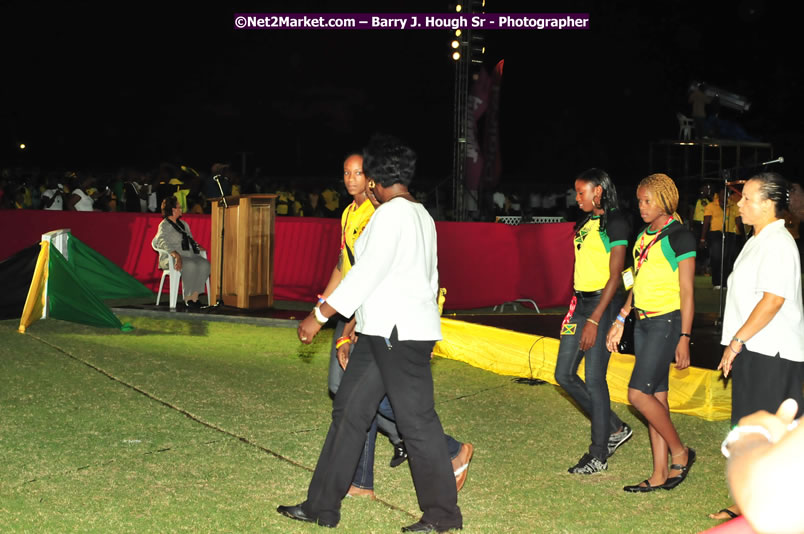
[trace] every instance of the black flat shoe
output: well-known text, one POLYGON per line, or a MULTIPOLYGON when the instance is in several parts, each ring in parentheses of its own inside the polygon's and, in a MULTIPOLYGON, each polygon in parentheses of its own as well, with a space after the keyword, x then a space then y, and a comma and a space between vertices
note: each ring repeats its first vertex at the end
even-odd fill
POLYGON ((408 457, 404 443, 401 441, 394 445, 394 454, 390 462, 390 467, 394 468, 402 464, 408 457))
POLYGON ((337 525, 335 524, 323 521, 318 518, 308 516, 302 509, 301 505, 289 506, 283 506, 281 505, 277 507, 277 512, 287 517, 297 520, 305 522, 315 523, 323 527, 333 528, 337 525))
POLYGON ((664 484, 661 487, 666 490, 672 490, 684 481, 688 475, 690 470, 696 459, 696 454, 694 449, 688 447, 688 460, 686 465, 682 466, 678 464, 672 464, 670 467, 671 470, 680 470, 681 474, 677 476, 668 478, 664 484))
POLYGON ((631 485, 623 487, 623 491, 634 493, 643 493, 655 491, 659 489, 663 488, 663 485, 656 486, 652 486, 647 479, 640 483, 645 485, 631 485))
POLYGON ((444 529, 440 529, 434 525, 421 520, 416 523, 402 528, 402 532, 448 532, 452 530, 461 530, 462 527, 453 527, 444 529))

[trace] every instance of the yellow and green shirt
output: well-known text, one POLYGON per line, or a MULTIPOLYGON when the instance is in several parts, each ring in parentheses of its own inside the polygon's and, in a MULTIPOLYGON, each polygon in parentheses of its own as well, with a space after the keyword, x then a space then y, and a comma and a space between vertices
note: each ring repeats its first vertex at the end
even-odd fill
POLYGON ((704 214, 706 207, 711 201, 705 198, 699 198, 696 203, 693 216, 693 221, 702 223, 704 219, 704 214))
POLYGON ((353 202, 343 211, 341 219, 342 234, 341 263, 341 269, 342 277, 345 277, 352 266, 352 258, 354 258, 354 243, 361 234, 376 209, 367 198, 359 207, 353 202))
MULTIPOLYGON (((709 203, 704 210, 704 216, 710 216, 711 218, 709 231, 714 232, 721 232, 723 228, 724 217, 722 208, 720 207, 717 195, 716 194, 714 201, 709 203)), ((730 197, 728 203, 728 223, 726 229, 727 233, 737 233, 736 219, 740 217, 739 210, 737 203, 733 201, 733 197, 730 197)))
POLYGON ((574 239, 575 260, 574 277, 574 290, 579 291, 596 291, 604 288, 609 279, 610 273, 610 252, 614 246, 626 246, 628 242, 628 223, 617 211, 607 213, 607 224, 605 230, 600 231, 600 216, 592 216, 581 228, 576 231, 574 239))
POLYGON ((641 267, 637 270, 633 290, 633 306, 645 312, 649 316, 665 314, 680 309, 680 286, 678 270, 679 263, 685 259, 696 257, 696 243, 693 234, 677 221, 672 221, 658 236, 659 242, 651 246, 659 232, 650 231, 648 226, 638 235, 633 249, 634 265, 636 269, 644 248, 650 247, 641 267))

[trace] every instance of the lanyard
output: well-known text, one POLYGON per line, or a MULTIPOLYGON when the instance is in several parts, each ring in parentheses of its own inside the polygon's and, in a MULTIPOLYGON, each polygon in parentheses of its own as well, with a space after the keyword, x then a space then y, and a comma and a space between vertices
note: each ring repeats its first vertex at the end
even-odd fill
POLYGON ((357 209, 356 203, 354 200, 347 210, 346 220, 344 222, 342 229, 342 236, 340 249, 342 252, 346 245, 345 240, 346 231, 348 224, 349 217, 353 211, 357 209))
POLYGON ((574 314, 577 304, 577 297, 573 296, 570 303, 568 311, 562 323, 562 327, 570 322, 574 314))
POLYGON ((646 247, 644 244, 645 235, 647 234, 647 229, 643 233, 640 240, 640 255, 637 261, 637 265, 635 274, 638 273, 642 265, 647 258, 648 253, 651 247, 659 241, 661 237, 661 233, 673 222, 674 219, 671 215, 670 217, 659 231, 654 239, 646 247))

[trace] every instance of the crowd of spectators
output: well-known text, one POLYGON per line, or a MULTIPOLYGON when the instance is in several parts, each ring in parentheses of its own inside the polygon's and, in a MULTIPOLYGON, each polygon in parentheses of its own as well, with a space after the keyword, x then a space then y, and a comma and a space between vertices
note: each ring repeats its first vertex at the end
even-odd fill
MULTIPOLYGON (((277 216, 338 217, 352 198, 344 191, 342 176, 291 178, 267 177, 258 169, 246 176, 227 164, 214 164, 207 170, 198 171, 190 166, 164 163, 148 171, 123 167, 115 172, 67 171, 44 171, 34 168, 0 168, 0 209, 26 209, 158 213, 162 200, 169 195, 178 196, 184 213, 209 214, 216 198, 224 195, 257 194, 277 194, 277 216)), ((490 222, 503 217, 521 217, 522 222, 529 222, 534 217, 550 217, 566 221, 575 221, 579 215, 574 190, 566 190, 559 185, 542 182, 535 183, 526 180, 511 184, 500 184, 491 191, 466 191, 464 220, 490 222)), ((439 186, 426 186, 412 192, 436 220, 453 220, 451 180, 442 180, 439 186)), ((680 202, 679 209, 683 219, 700 237, 703 210, 701 204, 714 199, 691 188, 692 195, 680 202)), ((621 202, 624 215, 630 218, 635 230, 639 225, 632 195, 624 194, 621 202)), ((800 245, 799 218, 786 215, 786 225, 800 245)), ((701 266, 706 265, 707 251, 703 251, 701 266)), ((738 241, 738 247, 746 237, 742 236, 738 241)))
POLYGON ((200 172, 189 166, 164 163, 152 170, 146 171, 130 168, 122 168, 115 172, 68 171, 46 172, 35 169, 0 169, 0 209, 26 209, 158 213, 162 200, 169 195, 177 196, 185 213, 210 213, 215 199, 223 195, 257 194, 277 194, 277 215, 328 217, 339 217, 348 198, 342 190, 342 177, 304 179, 303 188, 300 180, 261 177, 259 170, 254 175, 245 177, 227 164, 214 164, 209 171, 200 172))

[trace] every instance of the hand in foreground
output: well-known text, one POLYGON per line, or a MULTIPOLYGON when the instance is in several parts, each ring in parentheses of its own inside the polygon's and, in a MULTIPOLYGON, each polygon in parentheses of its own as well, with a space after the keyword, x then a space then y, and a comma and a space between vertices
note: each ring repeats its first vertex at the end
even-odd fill
POLYGON ((681 336, 675 351, 675 367, 677 370, 681 370, 690 366, 690 357, 689 338, 681 336))
POLYGON ((611 327, 607 335, 606 341, 606 345, 607 349, 611 352, 615 352, 618 350, 618 346, 621 340, 623 333, 623 328, 618 321, 616 324, 611 327))
POLYGON ((181 271, 182 269, 182 257, 178 254, 172 257, 174 257, 174 266, 176 270, 181 271))
POLYGON ((772 414, 764 410, 760 410, 740 419, 738 423, 739 426, 759 426, 768 430, 774 443, 779 441, 789 430, 789 426, 795 418, 798 408, 797 402, 793 399, 787 399, 778 408, 776 414, 772 414))
POLYGON ((307 344, 311 344, 315 336, 320 330, 322 325, 319 324, 312 312, 307 317, 300 322, 297 331, 298 336, 301 342, 307 344))
POLYGON ((593 346, 597 338, 598 326, 591 322, 587 321, 583 326, 583 328, 579 345, 579 349, 582 351, 586 351, 593 346))
POLYGON ((351 351, 351 343, 346 343, 337 349, 337 358, 340 365, 343 370, 346 370, 348 363, 351 351))
POLYGON ((732 351, 728 344, 724 349, 723 355, 720 363, 717 368, 718 370, 722 370, 724 378, 728 376, 732 368, 733 362, 737 355, 738 354, 732 351))

